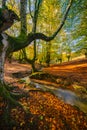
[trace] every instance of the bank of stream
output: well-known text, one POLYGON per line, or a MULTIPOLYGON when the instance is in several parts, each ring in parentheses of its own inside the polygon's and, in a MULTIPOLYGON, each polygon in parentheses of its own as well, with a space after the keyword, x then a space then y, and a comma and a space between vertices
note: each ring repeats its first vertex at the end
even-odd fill
MULTIPOLYGON (((47 91, 53 94, 61 100, 68 104, 69 104, 77 108, 78 109, 79 109, 85 113, 87 113, 87 102, 83 99, 84 98, 78 95, 74 92, 73 92, 70 90, 66 90, 62 88, 56 88, 55 86, 51 85, 47 85, 43 83, 44 84, 36 82, 36 80, 34 81, 35 80, 32 81, 31 79, 31 82, 29 78, 29 82, 31 83, 31 87, 35 87, 36 88, 47 92, 47 91)), ((27 80, 27 84, 28 82, 27 78, 29 77, 25 77, 24 79, 25 83, 27 80)), ((22 79, 23 81, 23 78, 22 79)))

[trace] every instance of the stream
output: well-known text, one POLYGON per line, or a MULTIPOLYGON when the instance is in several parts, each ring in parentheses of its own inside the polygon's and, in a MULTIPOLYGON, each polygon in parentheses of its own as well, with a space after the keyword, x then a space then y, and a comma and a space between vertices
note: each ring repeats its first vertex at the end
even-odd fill
POLYGON ((52 93, 56 96, 61 100, 68 104, 71 104, 69 105, 75 106, 85 113, 87 113, 87 102, 82 102, 84 101, 80 98, 79 97, 78 95, 77 95, 73 92, 69 90, 59 89, 61 88, 56 88, 53 86, 45 85, 34 82, 33 83, 35 87, 45 91, 48 91, 52 93))
POLYGON ((27 83, 29 84, 30 83, 32 84, 30 85, 36 88, 41 89, 41 90, 50 92, 60 99, 61 100, 68 104, 73 105, 71 106, 75 106, 85 113, 87 113, 87 99, 86 102, 83 98, 83 97, 80 96, 80 97, 75 93, 69 90, 65 90, 60 88, 55 88, 54 86, 50 85, 41 84, 33 81, 33 82, 28 78, 30 77, 26 77, 21 79, 23 80, 27 83))

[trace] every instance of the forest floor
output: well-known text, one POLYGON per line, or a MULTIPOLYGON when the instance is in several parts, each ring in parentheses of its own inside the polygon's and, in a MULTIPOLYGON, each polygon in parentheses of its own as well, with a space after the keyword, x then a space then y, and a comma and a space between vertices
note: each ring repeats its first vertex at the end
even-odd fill
MULTIPOLYGON (((29 76, 31 73, 31 66, 27 64, 20 64, 16 62, 12 62, 11 64, 7 62, 6 61, 5 68, 5 81, 10 84, 14 88, 10 92, 17 93, 24 93, 24 96, 16 100, 19 102, 23 105, 23 108, 18 107, 11 107, 9 111, 9 118, 4 117, 4 113, 5 113, 8 106, 6 101, 3 102, 3 97, 0 97, 0 129, 5 130, 64 130, 86 130, 87 128, 87 114, 78 109, 78 108, 65 103, 61 100, 56 97, 56 96, 49 92, 45 92, 33 87, 29 84, 27 84, 23 82, 19 82, 20 79, 24 77, 29 76)), ((53 65, 49 67, 45 67, 41 69, 41 71, 38 77, 38 73, 30 77, 31 81, 49 85, 53 85, 54 87, 59 88, 70 90, 84 97, 84 100, 87 100, 87 59, 80 59, 82 60, 77 60, 64 63, 57 65, 53 65)))

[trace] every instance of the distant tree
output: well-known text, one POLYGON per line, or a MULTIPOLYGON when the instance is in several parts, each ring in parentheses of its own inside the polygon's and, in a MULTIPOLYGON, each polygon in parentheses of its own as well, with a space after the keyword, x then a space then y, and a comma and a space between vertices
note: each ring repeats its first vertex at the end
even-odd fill
POLYGON ((6 1, 8 0, 2 0, 2 7, 6 5, 6 1))
MULTIPOLYGON (((34 5, 33 9, 34 8, 32 12, 32 2, 31 0, 29 0, 29 10, 32 21, 33 26, 32 27, 32 33, 36 33, 37 25, 38 16, 40 7, 42 2, 42 0, 38 0, 34 1, 33 0, 34 5)), ((37 70, 35 67, 35 62, 37 58, 36 57, 36 40, 34 40, 34 45, 33 46, 34 50, 34 54, 32 59, 30 59, 26 56, 28 55, 25 55, 25 60, 29 63, 31 64, 32 68, 32 72, 38 71, 37 70)))

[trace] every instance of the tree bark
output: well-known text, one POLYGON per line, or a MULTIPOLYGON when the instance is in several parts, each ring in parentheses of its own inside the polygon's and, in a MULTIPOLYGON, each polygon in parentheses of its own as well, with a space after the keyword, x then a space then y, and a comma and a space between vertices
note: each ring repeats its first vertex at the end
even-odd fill
POLYGON ((26 12, 27 4, 27 0, 20 0, 20 10, 21 24, 21 33, 24 33, 26 36, 27 32, 27 28, 26 17, 26 12))
MULTIPOLYGON (((31 0, 29 0, 29 9, 32 20, 33 25, 32 29, 32 33, 36 33, 37 23, 38 15, 40 6, 42 2, 42 0, 40 1, 36 0, 34 4, 34 14, 31 13, 31 0)), ((32 61, 28 63, 31 63, 32 68, 32 72, 38 71, 37 70, 35 67, 36 55, 36 38, 34 41, 34 46, 33 44, 34 48, 34 55, 32 60, 31 58, 31 60, 32 61)), ((26 56, 27 60, 26 58, 27 61, 31 61, 29 60, 28 59, 26 56)))
POLYGON ((2 7, 5 6, 6 6, 6 1, 8 0, 2 0, 2 7))
MULTIPOLYGON (((28 0, 20 0, 20 14, 21 26, 21 30, 20 35, 25 35, 26 37, 27 33, 27 28, 26 15, 27 1, 28 0)), ((20 58, 22 54, 23 58, 20 59, 22 60, 19 59, 21 63, 24 59, 25 61, 25 57, 24 57, 26 53, 26 52, 25 48, 22 48, 22 52, 20 49, 20 55, 19 53, 20 57, 19 55, 20 58)))
POLYGON ((3 38, 0 44, 0 49, 1 47, 0 54, 0 80, 2 84, 4 81, 4 66, 5 60, 6 52, 8 48, 9 42, 8 44, 7 37, 5 34, 2 34, 2 38, 3 38))

